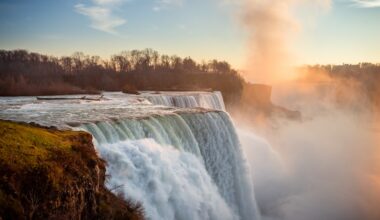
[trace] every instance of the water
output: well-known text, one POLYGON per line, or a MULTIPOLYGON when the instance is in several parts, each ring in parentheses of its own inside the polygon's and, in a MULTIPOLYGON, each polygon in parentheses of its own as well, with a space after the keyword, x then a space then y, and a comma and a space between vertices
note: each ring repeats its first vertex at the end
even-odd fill
POLYGON ((202 162, 197 157, 190 153, 180 151, 170 146, 160 145, 152 139, 142 139, 134 141, 129 141, 117 142, 113 144, 102 144, 98 149, 103 158, 108 162, 107 171, 111 176, 110 180, 107 184, 110 189, 114 188, 116 192, 122 193, 128 198, 140 202, 143 206, 148 219, 172 220, 179 219, 223 219, 227 220, 232 219, 238 219, 238 217, 229 206, 220 194, 217 187, 208 174, 202 162))
POLYGON ((210 109, 221 110, 225 110, 225 106, 223 101, 222 94, 218 91, 214 92, 178 92, 174 93, 166 92, 160 92, 159 94, 151 93, 143 93, 144 96, 152 103, 156 105, 172 106, 186 108, 190 108, 201 107, 210 109))
POLYGON ((116 93, 105 93, 105 99, 101 101, 67 100, 53 101, 37 101, 32 97, 0 98, 0 118, 39 123, 64 128, 86 130, 92 134, 98 152, 107 162, 107 172, 110 176, 107 186, 114 191, 122 193, 128 198, 141 203, 145 209, 148 219, 237 219, 252 220, 259 219, 259 213, 257 209, 249 169, 242 152, 238 137, 228 114, 223 111, 224 105, 219 93, 175 93, 155 94, 146 92, 139 96, 116 93), (165 104, 164 100, 176 100, 165 104))
MULTIPOLYGON (((104 92, 104 97, 101 101, 81 100, 37 100, 36 97, 0 97, 0 118, 17 121, 34 122, 48 126, 53 125, 62 128, 69 128, 73 124, 80 124, 88 122, 107 121, 123 118, 141 118, 148 117, 152 115, 168 115, 173 113, 186 112, 204 112, 224 109, 224 104, 219 92, 210 93, 202 92, 198 94, 194 92, 162 92, 162 94, 156 94, 152 92, 144 92, 140 95, 128 95, 120 92, 104 92), (169 99, 169 97, 176 97, 176 99, 183 101, 165 105, 164 103, 158 104, 153 104, 149 99, 158 98, 160 96, 164 99, 169 99), (191 97, 197 97, 201 100, 196 106, 187 106, 183 104, 176 106, 173 104, 184 103, 191 97)), ((79 98, 84 95, 67 95, 65 96, 55 96, 62 98, 79 98)), ((86 97, 95 98, 100 97, 95 95, 86 95, 86 97)))

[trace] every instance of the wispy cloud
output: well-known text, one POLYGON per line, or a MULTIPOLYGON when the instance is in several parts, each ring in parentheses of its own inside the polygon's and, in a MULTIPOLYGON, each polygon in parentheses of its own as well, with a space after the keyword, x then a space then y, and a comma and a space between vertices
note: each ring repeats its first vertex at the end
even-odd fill
POLYGON ((184 0, 156 0, 156 4, 153 8, 154 11, 160 11, 164 9, 166 9, 173 6, 181 6, 183 4, 184 0))
POLYGON ((92 0, 93 4, 91 6, 87 6, 83 4, 78 4, 74 6, 76 12, 77 12, 90 18, 91 22, 91 27, 98 30, 112 34, 117 34, 116 28, 126 23, 126 20, 117 16, 113 14, 114 7, 119 4, 126 2, 128 0, 92 0))
POLYGON ((352 0, 353 4, 353 6, 364 8, 371 8, 380 7, 380 0, 352 0))
MULTIPOLYGON (((117 27, 124 25, 127 21, 119 16, 115 15, 115 11, 124 3, 134 1, 132 0, 91 0, 91 4, 77 4, 73 7, 77 13, 87 16, 91 21, 91 27, 98 30, 112 34, 117 34, 117 27)), ((182 5, 185 0, 153 0, 153 11, 159 11, 173 7, 177 7, 182 5)))
POLYGON ((105 5, 118 4, 126 1, 124 0, 93 0, 94 3, 100 5, 105 5))

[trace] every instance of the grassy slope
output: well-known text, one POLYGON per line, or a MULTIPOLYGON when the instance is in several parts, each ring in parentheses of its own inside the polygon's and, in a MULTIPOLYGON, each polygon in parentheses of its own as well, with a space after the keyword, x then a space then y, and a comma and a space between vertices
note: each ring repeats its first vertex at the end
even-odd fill
POLYGON ((9 122, 0 120, 0 218, 7 219, 75 219, 79 218, 86 219, 141 219, 141 212, 139 208, 128 203, 112 194, 104 188, 105 170, 104 162, 96 154, 91 141, 91 135, 84 132, 62 131, 9 122))

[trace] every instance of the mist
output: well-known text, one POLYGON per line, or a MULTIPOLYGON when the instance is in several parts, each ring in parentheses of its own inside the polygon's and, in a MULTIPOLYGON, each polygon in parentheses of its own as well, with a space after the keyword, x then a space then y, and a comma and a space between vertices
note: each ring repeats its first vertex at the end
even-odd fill
POLYGON ((380 152, 379 145, 380 130, 378 124, 378 114, 367 101, 361 91, 350 83, 342 84, 330 79, 327 83, 291 83, 274 86, 274 102, 301 111, 303 118, 300 122, 277 117, 273 117, 266 121, 265 127, 260 124, 237 122, 241 141, 251 167, 256 196, 263 219, 308 220, 324 219, 328 220, 351 219, 380 219, 380 212, 378 208, 380 201, 380 152), (351 97, 343 102, 339 98, 344 90, 344 96, 351 97))
POLYGON ((294 42, 302 31, 302 27, 301 23, 296 16, 296 11, 299 7, 308 6, 323 11, 330 7, 330 0, 273 0, 269 1, 253 0, 241 0, 240 8, 238 12, 238 16, 243 28, 248 34, 246 45, 248 49, 244 77, 249 81, 259 83, 272 83, 285 80, 293 79, 292 70, 297 62, 296 61, 297 55, 293 49, 294 42))
POLYGON ((269 1, 251 0, 242 0, 238 14, 242 26, 247 33, 247 58, 244 77, 249 82, 270 84, 273 90, 272 103, 289 109, 299 111, 302 115, 302 120, 290 120, 281 116, 272 115, 266 119, 253 120, 253 116, 246 113, 234 113, 233 116, 236 121, 241 142, 251 167, 257 201, 263 220, 327 220, 380 219, 380 212, 378 208, 380 201, 380 148, 380 134, 378 114, 364 91, 365 84, 348 76, 338 79, 321 72, 311 74, 303 69, 296 69, 297 58, 303 55, 294 52, 294 42, 302 33, 302 23, 296 15, 297 9, 307 6, 314 10, 308 10, 315 21, 319 14, 314 11, 327 11, 331 5, 331 0, 273 0, 269 1))

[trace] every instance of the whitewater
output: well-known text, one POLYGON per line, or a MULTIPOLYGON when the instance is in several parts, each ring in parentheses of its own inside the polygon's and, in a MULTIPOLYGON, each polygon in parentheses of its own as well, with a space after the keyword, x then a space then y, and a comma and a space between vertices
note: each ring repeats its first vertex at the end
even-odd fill
MULTIPOLYGON (((53 126, 63 129, 83 130, 92 134, 97 151, 101 157, 107 161, 108 187, 111 191, 120 194, 133 201, 141 203, 148 219, 159 220, 181 219, 185 220, 200 219, 232 219, 253 220, 260 219, 255 197, 250 170, 243 154, 241 145, 234 126, 227 112, 220 92, 147 92, 137 95, 129 95, 121 93, 104 93, 101 101, 75 99, 61 100, 38 100, 34 97, 0 97, 0 118, 10 120, 32 122, 47 126, 53 126)), ((80 96, 59 96, 66 98, 74 98, 80 96)))

